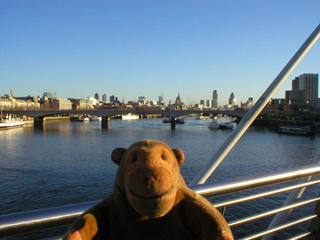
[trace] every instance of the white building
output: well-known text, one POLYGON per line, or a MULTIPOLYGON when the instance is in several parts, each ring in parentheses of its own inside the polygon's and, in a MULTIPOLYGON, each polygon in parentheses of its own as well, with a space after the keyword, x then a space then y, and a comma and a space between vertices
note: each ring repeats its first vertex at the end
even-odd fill
POLYGON ((53 99, 52 102, 56 107, 57 109, 61 110, 65 110, 72 109, 72 103, 71 101, 66 99, 62 99, 56 98, 57 99, 53 99))

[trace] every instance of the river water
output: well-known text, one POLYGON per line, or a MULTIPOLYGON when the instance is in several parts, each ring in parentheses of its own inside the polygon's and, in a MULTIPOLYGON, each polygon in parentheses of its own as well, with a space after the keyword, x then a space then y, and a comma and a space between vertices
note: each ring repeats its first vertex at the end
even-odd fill
MULTIPOLYGON (((0 215, 103 199, 112 189, 117 167, 111 160, 110 155, 113 150, 118 147, 128 147, 134 142, 146 139, 156 139, 166 143, 173 148, 180 148, 185 154, 186 158, 185 162, 181 167, 181 172, 187 183, 191 181, 197 173, 206 163, 229 135, 232 130, 212 129, 207 128, 209 120, 197 120, 189 117, 185 125, 177 125, 175 130, 171 130, 169 125, 162 123, 162 119, 142 119, 130 121, 111 120, 109 130, 102 130, 99 122, 47 122, 43 130, 27 127, 0 131, 1 146, 0 151, 0 177, 1 181, 0 190, 0 215)), ((310 164, 314 161, 320 150, 319 137, 310 138, 298 136, 280 135, 269 129, 262 127, 250 127, 210 178, 209 182, 269 172, 310 164)), ((283 200, 287 197, 289 193, 228 208, 225 216, 228 221, 277 206, 281 206, 283 200)), ((233 229, 236 239, 245 234, 261 230, 267 226, 270 218, 249 224, 242 225, 233 229)), ((53 232, 8 239, 31 239, 47 237, 48 235, 63 232, 53 232)), ((302 226, 279 235, 278 239, 282 239, 299 230, 308 227, 308 222, 302 226)), ((319 192, 319 186, 307 188, 306 195, 316 197, 319 192)), ((297 215, 312 211, 314 205, 296 211, 297 215)), ((246 193, 239 193, 238 196, 246 193)))

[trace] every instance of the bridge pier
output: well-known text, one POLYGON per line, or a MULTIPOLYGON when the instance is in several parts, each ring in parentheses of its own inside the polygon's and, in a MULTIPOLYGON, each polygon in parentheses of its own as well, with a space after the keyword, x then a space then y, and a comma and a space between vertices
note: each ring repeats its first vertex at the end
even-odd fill
POLYGON ((43 127, 44 123, 44 117, 34 117, 34 127, 41 128, 43 127))
POLYGON ((102 129, 109 129, 109 117, 102 117, 101 126, 102 129))
POLYGON ((174 117, 171 117, 171 130, 175 130, 175 124, 176 126, 175 119, 174 117))

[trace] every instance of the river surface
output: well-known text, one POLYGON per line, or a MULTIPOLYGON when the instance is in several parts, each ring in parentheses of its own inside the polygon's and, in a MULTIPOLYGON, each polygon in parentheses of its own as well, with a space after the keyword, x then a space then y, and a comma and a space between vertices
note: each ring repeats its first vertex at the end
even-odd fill
MULTIPOLYGON (((0 215, 59 206, 102 199, 108 195, 112 189, 117 167, 111 160, 110 155, 114 148, 121 147, 127 148, 134 142, 147 139, 156 139, 166 143, 173 148, 179 148, 185 153, 186 159, 181 168, 182 175, 187 183, 191 181, 230 134, 232 130, 208 129, 209 120, 197 120, 189 117, 185 125, 177 125, 175 130, 170 130, 170 125, 162 123, 162 119, 142 119, 130 121, 111 120, 109 130, 102 130, 99 122, 47 122, 43 130, 27 127, 0 131, 1 146, 0 151, 1 158, 0 163, 0 215)), ((314 163, 320 151, 319 136, 313 138, 298 136, 280 135, 269 129, 262 127, 250 127, 209 179, 210 182, 275 171, 314 163)), ((275 206, 281 206, 281 202, 287 197, 288 193, 227 208, 225 217, 228 221, 269 209, 275 206)), ((233 228, 234 235, 237 239, 245 234, 263 230, 268 224, 271 218, 233 228)), ((47 237, 65 230, 57 230, 56 232, 16 237, 11 239, 31 239, 47 237)), ((319 192, 319 185, 306 189, 305 197, 316 197, 319 192)), ((301 228, 307 228, 309 224, 305 224, 281 235, 276 239, 283 239, 293 233, 298 233, 301 228)), ((314 205, 295 211, 296 215, 310 213, 314 209, 314 205)), ((246 194, 241 192, 235 196, 246 194)))

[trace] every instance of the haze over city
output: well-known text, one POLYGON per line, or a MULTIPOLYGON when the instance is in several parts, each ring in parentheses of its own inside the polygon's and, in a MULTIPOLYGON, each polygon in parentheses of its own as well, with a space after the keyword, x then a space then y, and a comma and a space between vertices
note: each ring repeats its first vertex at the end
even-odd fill
MULTIPOLYGON (((219 95, 219 105, 226 104, 233 91, 238 102, 245 101, 252 96, 255 102, 270 84, 319 23, 320 2, 315 0, 307 1, 81 1, 20 1, 15 0, 0 2, 0 23, 2 35, 0 39, 0 96, 9 93, 11 89, 15 96, 41 96, 44 91, 54 92, 58 98, 84 98, 98 93, 116 96, 126 101, 137 100, 139 96, 144 96, 149 100, 157 100, 159 95, 164 95, 164 102, 174 101, 179 92, 185 103, 197 103, 201 100, 211 99, 212 90, 217 90, 219 95)), ((291 89, 291 80, 303 73, 320 73, 319 59, 320 43, 314 46, 276 94, 275 97, 284 97, 285 90, 291 89)))

